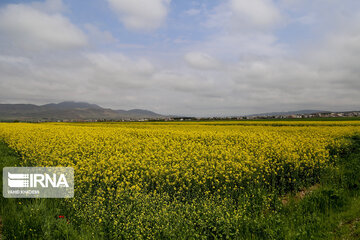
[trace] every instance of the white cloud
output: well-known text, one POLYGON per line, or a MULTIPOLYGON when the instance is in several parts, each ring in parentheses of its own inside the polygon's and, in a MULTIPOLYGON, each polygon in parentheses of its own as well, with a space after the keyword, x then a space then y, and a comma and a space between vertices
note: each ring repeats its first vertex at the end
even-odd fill
POLYGON ((19 57, 3 55, 0 55, 0 63, 2 62, 8 64, 26 64, 30 63, 29 59, 24 57, 19 57))
POLYGON ((116 45, 118 48, 131 49, 144 49, 145 47, 144 45, 138 44, 134 44, 120 43, 116 45))
POLYGON ((228 0, 215 7, 209 15, 209 17, 205 23, 205 26, 209 27, 213 27, 224 28, 231 31, 236 32, 247 32, 268 31, 279 25, 280 22, 283 18, 279 8, 270 0, 228 0))
POLYGON ((159 28, 162 24, 167 16, 170 0, 113 0, 108 0, 108 2, 113 11, 118 15, 119 19, 128 29, 137 30, 141 30, 150 31, 159 28))
POLYGON ((185 10, 185 14, 190 15, 188 16, 193 16, 197 15, 201 13, 201 10, 199 9, 192 8, 190 9, 186 11, 185 10))
POLYGON ((265 29, 272 27, 277 24, 278 24, 281 19, 281 15, 278 9, 271 0, 250 0, 252 1, 244 0, 231 0, 230 5, 234 15, 236 21, 239 21, 239 25, 248 25, 247 27, 265 29))
POLYGON ((315 23, 316 19, 313 15, 306 15, 302 16, 296 19, 294 19, 294 22, 298 22, 298 23, 306 25, 310 25, 315 23))
POLYGON ((154 71, 154 67, 149 61, 144 58, 139 58, 135 60, 132 60, 120 53, 111 53, 106 54, 102 53, 89 53, 84 56, 88 59, 100 70, 111 72, 135 72, 139 74, 150 74, 154 71))
POLYGON ((7 41, 11 47, 24 49, 27 50, 35 50, 48 49, 52 50, 63 49, 67 49, 85 46, 87 43, 86 37, 81 30, 74 25, 65 17, 59 14, 49 14, 27 5, 19 4, 12 4, 0 9, 0 33, 7 41))
POLYGON ((115 89, 122 90, 130 88, 132 89, 137 88, 143 88, 152 84, 148 79, 151 77, 155 70, 155 68, 147 59, 143 58, 131 59, 124 55, 120 53, 89 53, 85 55, 86 59, 91 63, 88 65, 90 73, 89 77, 90 81, 94 84, 98 84, 100 79, 104 86, 115 89))
POLYGON ((258 33, 254 34, 226 33, 222 33, 224 34, 211 36, 208 40, 203 42, 199 43, 192 47, 193 51, 195 48, 198 51, 206 52, 220 59, 230 59, 234 60, 241 59, 249 57, 257 56, 266 57, 276 57, 281 56, 286 54, 285 46, 281 45, 275 35, 269 34, 264 34, 258 33))
POLYGON ((242 59, 251 56, 264 56, 273 57, 286 54, 286 45, 280 43, 275 31, 276 27, 281 25, 278 24, 283 18, 278 6, 270 0, 254 0, 250 1, 244 0, 227 0, 216 6, 208 12, 207 18, 203 25, 216 32, 209 36, 207 40, 201 42, 192 47, 190 50, 204 51, 213 55, 220 59, 242 59))
POLYGON ((209 55, 201 52, 190 52, 186 54, 185 54, 184 58, 188 65, 194 68, 199 69, 206 70, 211 69, 215 69, 219 67, 221 65, 220 64, 216 59, 209 55))
POLYGON ((169 89, 176 92, 182 92, 188 94, 197 93, 201 93, 213 90, 214 84, 212 80, 202 78, 198 75, 184 72, 180 72, 175 70, 162 70, 155 73, 152 79, 156 82, 169 89))
POLYGON ((62 1, 63 0, 47 0, 44 2, 32 2, 31 5, 32 7, 37 9, 43 12, 57 13, 62 12, 66 10, 66 7, 62 1))
POLYGON ((109 44, 116 43, 119 41, 108 31, 103 31, 96 26, 91 24, 85 24, 85 29, 87 30, 89 37, 90 40, 96 44, 96 43, 105 44, 109 44))

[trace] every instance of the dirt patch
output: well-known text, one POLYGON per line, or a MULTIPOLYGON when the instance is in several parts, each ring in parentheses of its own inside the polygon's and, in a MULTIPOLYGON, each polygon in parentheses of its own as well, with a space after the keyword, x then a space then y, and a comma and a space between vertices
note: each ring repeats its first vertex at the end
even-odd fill
POLYGON ((343 239, 360 239, 360 234, 359 229, 360 225, 359 227, 360 218, 356 218, 344 222, 340 222, 339 226, 337 227, 342 228, 348 229, 349 233, 348 232, 347 236, 343 236, 342 240, 343 239))
MULTIPOLYGON (((306 196, 316 190, 320 187, 320 184, 316 184, 308 188, 303 189, 296 193, 297 194, 293 197, 291 198, 296 202, 301 200, 306 196)), ((288 204, 290 199, 290 195, 285 195, 287 196, 284 196, 282 200, 281 200, 283 205, 287 205, 288 204)))

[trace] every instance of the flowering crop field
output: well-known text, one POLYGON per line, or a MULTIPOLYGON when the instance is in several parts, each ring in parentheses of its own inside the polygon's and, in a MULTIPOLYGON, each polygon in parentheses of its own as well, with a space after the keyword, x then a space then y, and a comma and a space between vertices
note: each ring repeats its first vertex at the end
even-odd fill
POLYGON ((63 200, 61 204, 71 216, 70 221, 77 224, 87 223, 102 232, 106 238, 172 238, 181 233, 183 237, 197 238, 213 236, 231 238, 250 230, 248 225, 245 230, 241 230, 254 215, 258 218, 266 218, 281 202, 281 196, 317 183, 323 170, 332 165, 338 156, 350 146, 349 136, 360 133, 360 121, 293 121, 289 122, 271 121, 229 121, 213 122, 166 122, 126 123, 0 123, 0 138, 21 155, 21 166, 69 166, 75 169, 75 197, 63 200))

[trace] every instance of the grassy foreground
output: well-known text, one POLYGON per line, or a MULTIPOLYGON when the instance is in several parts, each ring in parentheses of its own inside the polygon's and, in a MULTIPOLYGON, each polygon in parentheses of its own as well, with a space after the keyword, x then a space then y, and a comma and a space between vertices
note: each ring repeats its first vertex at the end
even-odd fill
MULTIPOLYGON (((59 218, 59 216, 67 216, 61 199, 13 199, 5 198, 1 194, 0 203, 0 215, 2 219, 2 239, 96 239, 97 237, 93 232, 84 225, 80 226, 75 226, 65 218, 59 218)), ((0 141, 0 165, 2 170, 5 167, 12 167, 20 166, 20 157, 15 151, 11 149, 4 143, 0 141)), ((3 172, 1 171, 0 183, 1 193, 3 186, 3 180, 2 176, 3 172)))
MULTIPOLYGON (((197 239, 201 238, 206 239, 309 239, 360 239, 360 136, 352 138, 352 148, 341 156, 333 166, 325 169, 320 178, 319 185, 311 190, 303 190, 300 195, 295 193, 284 197, 275 203, 272 212, 263 212, 259 209, 253 208, 253 212, 246 216, 226 215, 237 211, 234 203, 230 201, 224 206, 224 202, 218 203, 216 199, 208 200, 208 202, 181 203, 173 204, 163 196, 148 196, 144 199, 140 198, 130 203, 124 200, 124 218, 136 227, 136 224, 142 225, 143 229, 135 235, 124 233, 118 236, 112 236, 107 233, 107 227, 109 223, 99 223, 97 227, 88 227, 87 223, 73 222, 71 218, 72 214, 61 199, 5 199, 1 197, 2 234, 4 239, 103 239, 124 238, 197 239), (58 219, 59 214, 66 217, 58 219), (150 236, 147 231, 156 234, 150 236), (145 221, 149 225, 144 225, 145 221)), ((19 156, 4 143, 0 143, 0 163, 1 167, 10 166, 17 166, 20 160, 19 156)))

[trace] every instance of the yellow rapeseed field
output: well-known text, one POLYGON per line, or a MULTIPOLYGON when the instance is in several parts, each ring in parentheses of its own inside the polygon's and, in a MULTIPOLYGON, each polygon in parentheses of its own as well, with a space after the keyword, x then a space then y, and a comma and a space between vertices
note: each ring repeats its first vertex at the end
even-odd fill
MULTIPOLYGON (((234 199, 245 196, 253 197, 251 189, 263 188, 284 193, 309 184, 315 183, 322 168, 332 163, 337 154, 348 147, 349 142, 345 137, 360 131, 360 121, 346 121, 340 122, 324 121, 302 122, 304 121, 278 122, 249 121, 243 122, 226 121, 222 122, 192 122, 116 123, 42 123, 38 124, 16 123, 0 123, 0 138, 22 155, 22 166, 72 166, 75 171, 75 198, 66 200, 79 218, 96 219, 96 223, 104 221, 104 216, 108 216, 115 226, 123 224, 117 219, 120 206, 125 197, 129 200, 155 194, 161 194, 177 201, 191 201, 199 198, 214 197, 234 199)), ((269 205, 272 198, 267 196, 263 200, 269 205)))

